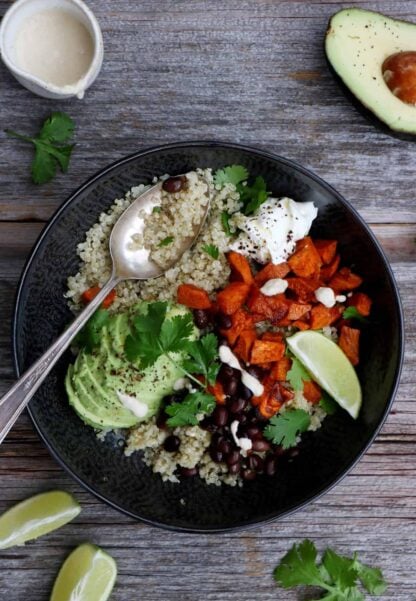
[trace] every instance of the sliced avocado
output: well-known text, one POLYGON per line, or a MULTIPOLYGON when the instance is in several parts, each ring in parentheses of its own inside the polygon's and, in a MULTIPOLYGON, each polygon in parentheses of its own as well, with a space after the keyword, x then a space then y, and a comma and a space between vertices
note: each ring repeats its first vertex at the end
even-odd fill
MULTIPOLYGON (((66 376, 65 385, 70 403, 81 419, 87 424, 98 429, 128 428, 155 415, 159 409, 163 397, 172 392, 174 382, 184 374, 167 356, 160 356, 153 366, 141 370, 139 363, 134 365, 127 360, 124 351, 124 343, 131 330, 129 313, 111 315, 105 325, 100 329, 99 345, 91 351, 85 348, 80 351, 73 365, 69 366, 66 376), (147 414, 139 418, 122 404, 118 396, 120 392, 130 396, 147 405, 147 414)), ((184 314, 189 310, 181 306, 170 306, 165 319, 184 314)), ((171 359, 180 364, 183 358, 180 354, 174 354, 171 359)), ((147 312, 147 304, 143 303, 137 308, 142 312, 147 312)), ((191 337, 195 338, 198 334, 196 327, 191 337)))
POLYGON ((416 106, 404 102, 395 96, 388 87, 383 77, 382 66, 385 60, 392 55, 401 52, 416 50, 416 24, 393 19, 379 13, 357 8, 339 10, 330 20, 325 42, 326 55, 332 68, 355 98, 367 109, 392 130, 409 134, 416 135, 416 106))

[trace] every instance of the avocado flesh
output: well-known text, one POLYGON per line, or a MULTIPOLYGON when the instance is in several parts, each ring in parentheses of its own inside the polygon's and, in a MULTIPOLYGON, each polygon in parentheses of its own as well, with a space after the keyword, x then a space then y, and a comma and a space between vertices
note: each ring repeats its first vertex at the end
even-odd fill
POLYGON ((356 98, 392 130, 416 134, 416 107, 405 103, 396 97, 387 86, 382 76, 382 65, 385 59, 398 52, 416 50, 416 24, 392 19, 378 13, 361 9, 352 8, 341 10, 332 17, 326 36, 325 47, 327 58, 335 71, 356 98))
MULTIPOLYGON (((112 315, 100 332, 100 345, 90 354, 84 349, 79 352, 74 364, 69 366, 65 380, 65 386, 70 404, 85 423, 97 429, 128 428, 148 419, 158 412, 163 397, 173 392, 173 383, 184 374, 182 370, 174 365, 166 356, 159 357, 154 365, 141 370, 139 364, 135 365, 128 361, 124 353, 124 343, 130 332, 130 318, 128 313, 112 315), (148 406, 146 415, 140 418, 124 406, 119 399, 117 391, 131 396, 148 406)), ((188 312, 185 308, 173 306, 167 315, 167 319, 188 312)), ((172 358, 180 364, 183 358, 180 354, 172 354, 172 358)), ((147 311, 140 306, 135 308, 138 312, 147 311)), ((195 329, 192 337, 196 336, 195 329)))

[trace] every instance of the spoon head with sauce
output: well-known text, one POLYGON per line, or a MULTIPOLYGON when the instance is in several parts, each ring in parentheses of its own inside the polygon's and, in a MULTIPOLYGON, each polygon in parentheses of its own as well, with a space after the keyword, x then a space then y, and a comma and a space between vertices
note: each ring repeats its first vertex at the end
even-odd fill
POLYGON ((145 280, 159 277, 179 261, 185 251, 191 247, 198 237, 205 222, 210 206, 209 186, 207 186, 208 200, 201 221, 192 227, 187 234, 181 238, 181 242, 177 252, 171 262, 163 267, 163 268, 151 259, 151 251, 143 245, 138 245, 134 240, 143 236, 146 223, 145 218, 152 212, 155 207, 160 206, 163 182, 159 182, 139 196, 134 201, 122 214, 112 229, 110 240, 110 252, 113 263, 113 276, 120 280, 128 279, 145 280))

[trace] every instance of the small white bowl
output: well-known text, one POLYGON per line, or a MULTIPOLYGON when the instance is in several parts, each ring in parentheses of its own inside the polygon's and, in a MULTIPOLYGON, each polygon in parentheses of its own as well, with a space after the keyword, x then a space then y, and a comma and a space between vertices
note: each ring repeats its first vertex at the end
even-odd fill
POLYGON ((100 71, 103 59, 103 41, 100 27, 93 13, 82 0, 17 0, 9 9, 4 16, 0 26, 0 51, 3 62, 18 81, 25 87, 39 96, 55 99, 65 99, 75 96, 81 99, 84 95, 85 91, 96 79, 100 71), (94 46, 94 52, 90 67, 83 77, 74 84, 62 86, 58 86, 45 81, 21 69, 17 64, 15 43, 17 34, 24 20, 29 17, 42 11, 51 9, 63 9, 76 18, 86 27, 92 38, 94 46))

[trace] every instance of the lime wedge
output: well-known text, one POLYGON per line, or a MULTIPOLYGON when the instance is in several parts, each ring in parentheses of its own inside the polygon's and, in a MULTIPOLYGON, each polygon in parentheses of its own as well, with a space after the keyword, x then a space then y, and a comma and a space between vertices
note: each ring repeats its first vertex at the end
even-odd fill
POLYGON ((62 526, 73 519, 80 513, 81 509, 79 505, 71 495, 62 491, 50 491, 29 498, 19 503, 4 513, 0 518, 0 549, 5 549, 16 545, 20 545, 28 541, 39 537, 62 526))
POLYGON ((299 332, 286 339, 288 347, 304 366, 316 382, 344 409, 354 418, 357 418, 362 402, 362 396, 361 387, 356 373, 353 366, 339 346, 323 335, 317 332, 308 330, 299 332))
POLYGON ((117 575, 117 567, 114 559, 100 548, 89 543, 85 543, 76 548, 67 558, 60 569, 51 594, 50 601, 106 601, 111 594, 117 575))

